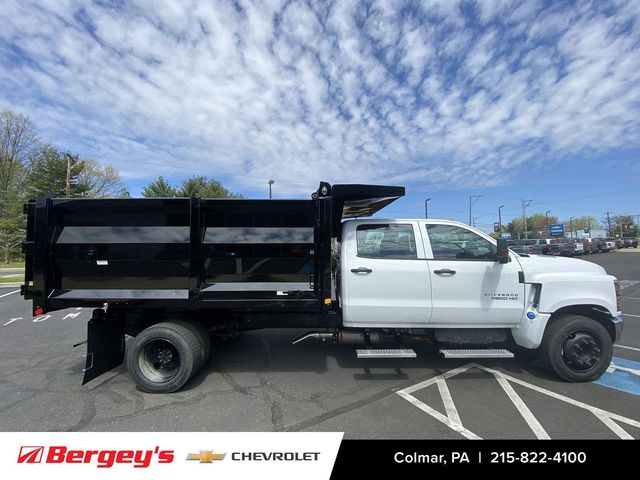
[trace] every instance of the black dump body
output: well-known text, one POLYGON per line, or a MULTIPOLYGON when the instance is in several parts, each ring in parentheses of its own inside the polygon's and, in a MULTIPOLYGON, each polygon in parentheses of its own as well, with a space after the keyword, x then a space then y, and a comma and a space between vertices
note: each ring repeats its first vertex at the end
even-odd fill
POLYGON ((21 291, 26 299, 32 299, 34 315, 71 307, 104 307, 132 311, 193 311, 214 310, 259 315, 306 313, 326 314, 331 307, 331 252, 331 238, 339 237, 341 219, 371 215, 404 194, 404 187, 361 185, 330 185, 322 182, 310 200, 246 200, 183 198, 153 199, 62 199, 40 198, 28 202, 25 206, 27 217, 27 240, 23 247, 26 258, 26 279, 21 291))

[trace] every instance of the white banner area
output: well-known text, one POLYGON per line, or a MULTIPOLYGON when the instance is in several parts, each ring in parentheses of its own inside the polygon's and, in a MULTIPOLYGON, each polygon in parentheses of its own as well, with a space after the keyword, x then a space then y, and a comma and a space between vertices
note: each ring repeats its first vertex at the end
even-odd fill
POLYGON ((148 432, 140 433, 118 432, 83 432, 75 433, 1 432, 0 437, 0 466, 3 478, 39 478, 72 480, 101 479, 167 479, 186 478, 190 480, 205 479, 271 478, 288 479, 329 479, 342 438, 343 433, 220 433, 148 432))

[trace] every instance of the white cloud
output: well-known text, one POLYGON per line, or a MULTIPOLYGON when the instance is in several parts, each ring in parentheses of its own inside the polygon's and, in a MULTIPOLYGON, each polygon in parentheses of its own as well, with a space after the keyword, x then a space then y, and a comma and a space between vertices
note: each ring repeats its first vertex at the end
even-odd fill
POLYGON ((312 2, 174 2, 137 1, 121 6, 71 1, 34 2, 4 1, 0 21, 0 107, 28 112, 46 136, 66 148, 115 164, 127 178, 208 173, 225 177, 234 189, 252 188, 273 177, 291 193, 310 192, 321 178, 332 181, 397 182, 425 186, 495 185, 521 170, 524 163, 640 146, 640 27, 638 2, 577 3, 574 7, 536 2, 481 1, 474 4, 445 1, 365 3, 339 2, 330 6, 312 2))

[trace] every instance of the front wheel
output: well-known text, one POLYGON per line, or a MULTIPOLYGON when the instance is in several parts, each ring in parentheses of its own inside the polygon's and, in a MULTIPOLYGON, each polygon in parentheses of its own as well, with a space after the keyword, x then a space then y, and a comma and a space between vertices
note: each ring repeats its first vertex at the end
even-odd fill
POLYGON ((545 332, 541 346, 542 358, 560 377, 569 382, 586 382, 598 379, 610 365, 613 351, 613 341, 604 326, 595 320, 587 317, 576 315, 569 315, 556 320, 548 326, 545 332))

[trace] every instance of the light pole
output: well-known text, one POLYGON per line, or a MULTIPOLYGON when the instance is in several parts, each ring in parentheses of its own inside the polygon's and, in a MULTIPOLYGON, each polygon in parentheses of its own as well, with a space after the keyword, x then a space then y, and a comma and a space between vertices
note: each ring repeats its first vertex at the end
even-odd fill
MULTIPOLYGON (((573 225, 572 220, 576 218, 577 217, 570 217, 570 238, 573 238, 573 225)), ((577 238, 577 235, 576 236, 577 238)))
POLYGON ((482 194, 480 195, 475 195, 469 196, 469 223, 468 223, 471 227, 472 223, 472 206, 479 198, 483 196, 482 194))
POLYGON ((548 237, 552 236, 550 235, 549 224, 548 215, 551 211, 549 210, 545 212, 545 220, 547 232, 548 237))
POLYGON ((269 188, 269 199, 272 199, 272 185, 276 182, 272 179, 271 178, 268 182, 269 188))
POLYGON ((526 208, 534 201, 532 200, 522 200, 522 201, 523 223, 525 236, 525 239, 528 239, 527 225, 526 222, 526 208))
POLYGON ((475 229, 476 220, 480 217, 473 217, 472 221, 472 225, 475 229))
POLYGON ((503 205, 502 205, 498 207, 499 223, 499 235, 501 238, 502 234, 502 226, 501 213, 501 209, 505 206, 503 205))
POLYGON ((428 203, 431 199, 432 198, 428 198, 426 199, 425 200, 425 219, 428 219, 428 203))

